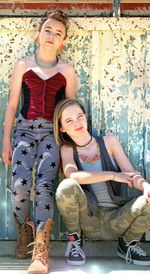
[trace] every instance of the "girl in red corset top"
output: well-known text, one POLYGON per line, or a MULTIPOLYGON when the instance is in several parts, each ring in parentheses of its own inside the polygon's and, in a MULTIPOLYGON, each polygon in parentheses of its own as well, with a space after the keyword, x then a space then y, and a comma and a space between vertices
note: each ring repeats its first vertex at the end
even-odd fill
POLYGON ((57 56, 57 51, 62 49, 67 35, 68 19, 66 15, 60 11, 57 11, 48 15, 46 19, 41 23, 36 40, 38 44, 38 51, 36 55, 28 57, 17 62, 12 75, 10 94, 5 116, 4 137, 3 142, 2 155, 3 161, 7 164, 12 164, 12 200, 14 217, 18 228, 18 238, 16 248, 16 257, 25 259, 28 255, 28 246, 33 228, 35 231, 35 239, 32 260, 28 270, 29 273, 47 273, 48 269, 48 258, 49 238, 52 227, 54 200, 54 195, 53 186, 59 162, 59 151, 53 136, 53 114, 56 103, 63 98, 75 98, 75 92, 76 75, 72 66, 65 62, 59 60, 57 56), (31 226, 29 215, 30 191, 32 184, 32 170, 35 163, 35 159, 37 164, 36 168, 35 185, 35 219, 31 226), (20 97, 22 91, 24 100, 15 128, 13 150, 11 143, 11 134, 20 97))

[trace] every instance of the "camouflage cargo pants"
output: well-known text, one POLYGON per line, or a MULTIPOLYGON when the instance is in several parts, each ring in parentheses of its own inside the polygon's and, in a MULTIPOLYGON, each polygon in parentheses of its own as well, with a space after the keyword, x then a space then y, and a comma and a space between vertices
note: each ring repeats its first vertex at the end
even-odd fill
POLYGON ((79 184, 75 181, 71 179, 64 179, 60 184, 57 189, 56 195, 56 199, 58 207, 63 217, 64 222, 69 233, 82 231, 85 236, 92 239, 99 240, 97 239, 110 240, 117 239, 119 236, 124 234, 125 239, 129 242, 134 239, 138 240, 150 227, 150 207, 147 206, 146 201, 143 195, 138 197, 131 200, 121 207, 113 208, 101 208, 97 206, 92 215, 89 215, 89 210, 86 196, 83 190, 79 184))

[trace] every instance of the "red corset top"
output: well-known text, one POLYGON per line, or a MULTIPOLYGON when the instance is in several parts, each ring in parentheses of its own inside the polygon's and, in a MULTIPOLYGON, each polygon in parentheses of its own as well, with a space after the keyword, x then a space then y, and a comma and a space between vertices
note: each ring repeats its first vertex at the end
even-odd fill
POLYGON ((55 106, 59 100, 63 99, 65 96, 66 79, 65 78, 60 72, 57 73, 51 77, 45 80, 44 80, 39 76, 32 70, 28 70, 23 76, 22 88, 23 94, 23 105, 21 111, 21 113, 25 119, 35 119, 39 117, 51 121, 53 120, 53 115, 55 106))

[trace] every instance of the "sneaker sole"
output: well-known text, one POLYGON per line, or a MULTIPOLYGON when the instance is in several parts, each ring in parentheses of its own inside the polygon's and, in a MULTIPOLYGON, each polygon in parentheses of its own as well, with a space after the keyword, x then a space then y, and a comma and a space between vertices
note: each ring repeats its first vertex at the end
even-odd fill
MULTIPOLYGON (((142 261, 132 260, 131 258, 131 263, 136 264, 134 265, 148 266, 150 265, 150 261, 142 261)), ((126 255, 124 255, 118 251, 117 254, 117 255, 123 259, 127 260, 126 259, 126 255)))
POLYGON ((85 261, 71 261, 67 260, 67 263, 72 266, 77 266, 85 264, 85 261))

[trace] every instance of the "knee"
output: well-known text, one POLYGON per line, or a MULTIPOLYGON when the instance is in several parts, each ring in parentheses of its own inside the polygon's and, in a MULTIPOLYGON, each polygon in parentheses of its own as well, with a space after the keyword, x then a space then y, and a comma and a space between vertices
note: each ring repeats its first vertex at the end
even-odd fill
POLYGON ((146 199, 144 195, 142 195, 138 197, 135 201, 132 207, 132 211, 135 212, 140 212, 145 215, 146 213, 146 215, 150 215, 150 206, 148 206, 146 199))
POLYGON ((61 182, 58 187, 56 191, 56 199, 60 199, 58 198, 62 195, 65 195, 63 196, 74 193, 75 188, 76 190, 82 187, 80 187, 80 186, 75 180, 71 179, 67 178, 69 179, 65 179, 62 181, 61 182))
POLYGON ((18 199, 20 199, 20 197, 25 197, 30 196, 29 192, 30 188, 28 188, 27 184, 26 187, 21 184, 23 183, 19 182, 15 182, 15 184, 13 184, 12 188, 11 186, 12 195, 15 196, 16 201, 18 199))

